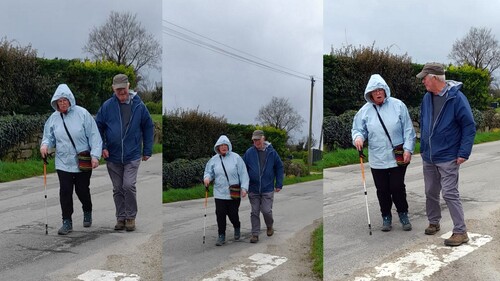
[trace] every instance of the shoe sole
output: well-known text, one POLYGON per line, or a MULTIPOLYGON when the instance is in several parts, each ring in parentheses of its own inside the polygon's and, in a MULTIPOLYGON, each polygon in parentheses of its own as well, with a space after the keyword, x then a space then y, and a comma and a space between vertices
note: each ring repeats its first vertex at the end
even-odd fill
POLYGON ((392 227, 388 227, 390 228, 382 228, 381 231, 386 232, 388 232, 392 230, 392 227))

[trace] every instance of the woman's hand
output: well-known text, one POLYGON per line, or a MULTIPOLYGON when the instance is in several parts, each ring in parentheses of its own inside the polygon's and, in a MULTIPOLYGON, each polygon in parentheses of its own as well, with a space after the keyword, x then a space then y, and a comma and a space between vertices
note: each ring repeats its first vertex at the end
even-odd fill
POLYGON ((354 142, 355 146, 358 151, 362 151, 363 149, 363 144, 364 142, 362 138, 361 137, 357 137, 354 142))
POLYGON ((409 163, 411 160, 411 153, 408 151, 404 151, 403 158, 404 163, 409 163))
POLYGON ((42 158, 46 158, 48 154, 48 146, 46 145, 42 145, 40 148, 40 153, 42 158))
POLYGON ((241 195, 243 198, 246 197, 247 193, 244 188, 243 190, 242 188, 241 193, 241 195))
POLYGON ((93 170, 94 169, 98 167, 99 165, 99 160, 96 158, 92 157, 91 162, 93 170))

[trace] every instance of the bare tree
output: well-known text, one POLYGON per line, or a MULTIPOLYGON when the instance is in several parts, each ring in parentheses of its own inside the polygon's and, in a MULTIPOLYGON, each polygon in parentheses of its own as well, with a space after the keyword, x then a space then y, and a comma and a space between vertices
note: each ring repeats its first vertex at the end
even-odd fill
POLYGON ((270 126, 280 129, 285 130, 288 134, 294 130, 301 132, 301 127, 304 122, 304 120, 292 106, 286 98, 272 97, 271 102, 259 109, 258 115, 255 120, 261 123, 261 125, 270 126))
POLYGON ((98 27, 94 27, 90 33, 87 43, 83 48, 84 51, 90 53, 94 59, 102 59, 109 60, 121 65, 129 66, 133 66, 136 73, 143 67, 146 66, 157 69, 160 69, 161 50, 161 46, 152 34, 148 33, 141 23, 137 21, 136 16, 129 13, 120 13, 112 11, 106 23, 98 27))
POLYGON ((487 70, 491 73, 500 67, 500 47, 495 37, 491 34, 491 30, 484 27, 480 28, 472 27, 469 31, 466 36, 461 39, 455 41, 452 47, 452 50, 448 57, 460 65, 467 64, 483 70, 487 70))

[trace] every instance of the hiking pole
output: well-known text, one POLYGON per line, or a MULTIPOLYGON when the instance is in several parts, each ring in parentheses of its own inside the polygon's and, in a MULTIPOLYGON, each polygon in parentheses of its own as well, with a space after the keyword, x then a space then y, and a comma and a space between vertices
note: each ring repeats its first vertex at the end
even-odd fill
POLYGON ((369 211, 367 195, 366 184, 364 169, 363 160, 366 156, 364 155, 362 150, 359 150, 360 164, 361 166, 362 178, 364 190, 365 200, 367 215, 368 220, 369 234, 372 235, 371 225, 369 211))
POLYGON ((47 166, 48 162, 47 161, 47 157, 45 156, 46 157, 42 157, 43 161, 44 183, 44 198, 45 198, 44 202, 45 206, 45 216, 46 220, 45 229, 45 234, 48 235, 48 222, 47 203, 47 166))
POLYGON ((203 236, 203 244, 205 244, 206 231, 206 227, 207 209, 207 204, 208 198, 209 186, 207 185, 205 185, 205 193, 204 210, 205 208, 204 219, 203 236))

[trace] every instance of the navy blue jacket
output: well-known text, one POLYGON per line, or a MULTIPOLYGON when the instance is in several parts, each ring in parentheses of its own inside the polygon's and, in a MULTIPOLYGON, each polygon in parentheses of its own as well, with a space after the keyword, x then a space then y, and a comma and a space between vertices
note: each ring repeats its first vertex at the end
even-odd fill
POLYGON ((126 164, 132 161, 139 159, 143 156, 152 156, 152 151, 154 130, 152 120, 147 108, 138 95, 131 92, 131 118, 128 126, 123 132, 120 110, 119 99, 114 95, 103 103, 96 116, 96 122, 103 140, 103 149, 109 150, 109 156, 106 160, 113 163, 117 163, 126 164))
POLYGON ((460 157, 466 159, 470 157, 476 131, 475 124, 470 105, 464 94, 460 90, 463 83, 452 81, 447 81, 449 89, 447 93, 446 100, 436 120, 435 124, 432 124, 433 114, 432 97, 433 93, 427 92, 424 96, 421 108, 421 118, 420 122, 421 134, 421 155, 423 160, 429 163, 441 163, 451 161, 460 157))
POLYGON ((246 165, 248 173, 250 179, 248 191, 250 193, 257 193, 257 194, 273 192, 275 187, 281 189, 283 185, 284 171, 283 164, 279 156, 270 143, 266 143, 266 156, 265 165, 261 174, 260 169, 260 163, 257 149, 253 146, 248 149, 244 154, 243 159, 246 165))

